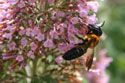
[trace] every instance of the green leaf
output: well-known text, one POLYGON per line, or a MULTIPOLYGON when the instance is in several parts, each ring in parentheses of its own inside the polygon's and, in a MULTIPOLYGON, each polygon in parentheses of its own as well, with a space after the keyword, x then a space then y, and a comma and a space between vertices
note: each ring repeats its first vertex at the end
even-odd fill
POLYGON ((58 67, 58 65, 52 65, 48 66, 49 71, 50 70, 59 68, 58 67))
POLYGON ((53 60, 53 59, 52 55, 48 55, 47 60, 49 63, 53 60))
POLYGON ((42 79, 44 83, 57 83, 56 79, 53 78, 49 75, 47 75, 41 78, 42 79))
POLYGON ((40 76, 42 77, 32 79, 32 82, 30 83, 57 83, 56 79, 53 78, 49 75, 45 75, 47 76, 40 76))

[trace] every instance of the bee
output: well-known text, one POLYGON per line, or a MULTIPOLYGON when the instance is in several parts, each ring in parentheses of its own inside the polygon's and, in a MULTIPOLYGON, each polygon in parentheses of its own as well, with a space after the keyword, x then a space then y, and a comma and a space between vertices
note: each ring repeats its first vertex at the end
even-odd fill
POLYGON ((79 43, 75 45, 75 47, 69 50, 65 53, 64 52, 63 59, 68 60, 72 60, 77 58, 81 56, 87 52, 88 48, 92 49, 92 51, 91 55, 87 56, 86 65, 87 70, 89 70, 90 69, 93 62, 94 53, 94 49, 95 47, 98 43, 100 39, 100 37, 102 34, 102 30, 101 29, 104 24, 104 21, 101 25, 97 25, 96 23, 96 25, 92 24, 89 24, 87 25, 88 29, 86 33, 87 34, 85 38, 79 37, 77 34, 76 37, 81 40, 82 40, 82 43, 79 43))

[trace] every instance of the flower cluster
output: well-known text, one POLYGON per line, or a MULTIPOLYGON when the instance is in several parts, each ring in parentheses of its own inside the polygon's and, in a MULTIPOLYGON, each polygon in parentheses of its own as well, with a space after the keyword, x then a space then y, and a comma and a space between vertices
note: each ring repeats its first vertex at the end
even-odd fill
POLYGON ((0 33, 0 37, 1 45, 5 45, 2 48, 2 56, 3 60, 7 60, 11 62, 10 63, 9 69, 13 70, 16 66, 19 66, 19 71, 25 65, 28 59, 35 59, 39 57, 46 57, 49 55, 53 55, 54 60, 57 64, 61 64, 63 59, 62 60, 61 55, 78 43, 82 41, 78 39, 77 40, 76 35, 85 35, 84 31, 86 28, 85 24, 95 24, 98 20, 96 16, 96 12, 98 11, 98 7, 99 5, 97 1, 91 0, 88 1, 84 0, 33 0, 0 0, 0 33))

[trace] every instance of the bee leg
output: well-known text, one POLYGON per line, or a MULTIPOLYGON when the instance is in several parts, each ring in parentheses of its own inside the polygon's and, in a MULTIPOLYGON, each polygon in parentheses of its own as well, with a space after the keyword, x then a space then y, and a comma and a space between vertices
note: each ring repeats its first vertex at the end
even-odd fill
POLYGON ((85 40, 81 37, 77 35, 75 35, 76 37, 84 42, 85 40))

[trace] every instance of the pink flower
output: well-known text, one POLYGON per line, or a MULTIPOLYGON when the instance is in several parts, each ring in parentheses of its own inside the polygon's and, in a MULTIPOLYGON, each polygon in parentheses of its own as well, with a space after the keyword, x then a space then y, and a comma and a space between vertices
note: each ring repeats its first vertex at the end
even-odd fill
POLYGON ((9 53, 3 53, 0 55, 5 56, 9 55, 7 54, 9 53))
POLYGON ((23 29, 22 28, 19 32, 20 35, 24 35, 25 34, 25 30, 23 29))
POLYGON ((56 1, 54 0, 48 0, 49 3, 54 3, 56 1))
POLYGON ((96 16, 96 14, 94 14, 92 15, 87 17, 87 23, 90 24, 95 24, 98 20, 96 16))
POLYGON ((10 33, 5 33, 5 35, 4 33, 2 37, 6 38, 10 40, 12 39, 12 34, 10 33))
POLYGON ((33 59, 35 58, 34 53, 31 51, 29 51, 27 55, 29 57, 33 59))
POLYGON ((28 22, 31 27, 33 25, 33 21, 30 19, 29 18, 28 22))
POLYGON ((13 68, 10 66, 7 68, 12 72, 14 72, 13 68))
POLYGON ((14 55, 12 56, 3 56, 2 59, 4 60, 13 59, 17 56, 14 55))
POLYGON ((33 3, 37 1, 38 0, 29 0, 30 3, 33 3))
POLYGON ((17 45, 13 42, 7 45, 9 49, 10 50, 14 50, 16 46, 17 45))
POLYGON ((72 17, 74 18, 70 18, 72 19, 70 20, 72 24, 77 24, 79 20, 78 17, 72 17))
POLYGON ((17 4, 19 8, 21 8, 25 6, 25 1, 21 0, 19 0, 21 1, 17 4))
POLYGON ((86 8, 82 8, 79 12, 79 16, 82 17, 84 17, 88 15, 88 9, 86 8))
POLYGON ((66 26, 66 24, 62 23, 58 25, 57 26, 57 30, 64 30, 64 29, 66 26))
POLYGON ((44 47, 53 48, 55 48, 55 46, 52 40, 48 38, 47 39, 44 43, 44 47))
POLYGON ((57 18, 55 16, 51 16, 51 19, 54 20, 57 18))
POLYGON ((56 14, 57 17, 62 17, 66 14, 64 12, 60 11, 59 10, 56 14))
POLYGON ((54 30, 53 29, 50 33, 51 38, 54 39, 58 39, 58 32, 54 30))
POLYGON ((60 56, 56 57, 55 61, 57 64, 61 64, 63 60, 64 59, 60 56))
POLYGON ((33 42, 31 44, 31 50, 34 51, 35 51, 38 46, 38 45, 33 42))
POLYGON ((2 31, 10 30, 8 31, 12 32, 13 28, 13 27, 9 25, 7 25, 7 27, 2 29, 2 31))
POLYGON ((16 4, 18 2, 15 0, 6 0, 7 2, 8 3, 12 5, 16 4))
POLYGON ((105 70, 108 65, 109 67, 110 62, 114 61, 113 60, 112 58, 108 57, 106 57, 107 51, 108 50, 103 49, 105 50, 101 50, 99 53, 99 60, 96 64, 96 68, 98 68, 102 71, 104 71, 105 70))
POLYGON ((40 18, 40 22, 43 23, 44 21, 44 19, 42 18, 40 18))
POLYGON ((16 60, 20 62, 24 60, 23 56, 22 55, 18 55, 16 58, 16 60))
POLYGON ((21 41, 21 45, 23 45, 23 49, 27 44, 28 42, 26 38, 22 38, 21 41))
POLYGON ((78 34, 78 29, 73 26, 75 25, 69 24, 68 29, 68 36, 71 37, 72 35, 72 37, 76 34, 78 34))
POLYGON ((99 5, 97 1, 88 1, 87 4, 88 9, 93 11, 96 12, 98 11, 98 7, 99 5))
POLYGON ((61 53, 65 53, 66 51, 70 49, 65 43, 59 43, 58 46, 58 48, 61 53))
POLYGON ((27 28, 26 31, 26 35, 29 36, 34 37, 35 35, 34 30, 31 28, 27 28))
POLYGON ((41 33, 40 28, 41 27, 35 26, 33 30, 34 32, 34 34, 39 35, 37 34, 41 33))
POLYGON ((44 34, 39 33, 37 36, 37 40, 40 41, 44 40, 45 39, 44 34))

